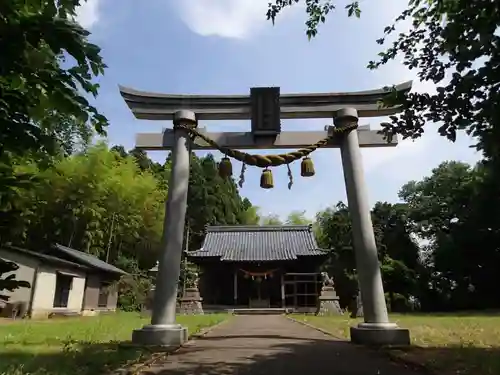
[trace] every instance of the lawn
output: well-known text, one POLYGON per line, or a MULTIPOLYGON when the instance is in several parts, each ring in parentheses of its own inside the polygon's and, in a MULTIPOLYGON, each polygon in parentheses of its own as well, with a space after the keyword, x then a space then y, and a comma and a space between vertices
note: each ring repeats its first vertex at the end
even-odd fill
MULTIPOLYGON (((142 317, 136 313, 127 313, 121 312, 116 314, 93 317, 72 318, 56 320, 4 322, 0 322, 0 375, 39 375, 43 374, 64 375, 99 375, 135 362, 143 361, 156 354, 147 349, 128 346, 119 344, 130 340, 133 329, 138 328, 149 322, 149 318, 142 317)), ((197 333, 204 328, 219 323, 229 316, 225 314, 209 314, 196 316, 179 316, 177 320, 180 324, 187 326, 190 335, 197 333)))
MULTIPOLYGON (((413 347, 405 349, 389 348, 385 349, 391 357, 422 366, 441 375, 500 375, 500 314, 431 315, 423 314, 421 315, 392 315, 391 320, 402 327, 410 329, 413 347)), ((305 321, 310 324, 328 331, 340 338, 349 338, 349 327, 363 320, 344 317, 323 317, 296 315, 295 319, 305 321)))

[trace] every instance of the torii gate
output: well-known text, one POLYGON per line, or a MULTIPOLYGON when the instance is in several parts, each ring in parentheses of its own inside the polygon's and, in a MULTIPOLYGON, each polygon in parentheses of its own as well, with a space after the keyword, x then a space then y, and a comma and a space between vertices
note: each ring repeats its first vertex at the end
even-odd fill
MULTIPOLYGON (((176 323, 176 307, 177 287, 180 271, 189 179, 190 150, 215 149, 198 137, 192 141, 190 129, 196 128, 199 120, 252 120, 252 132, 207 132, 203 129, 198 130, 199 134, 214 141, 219 145, 234 149, 286 149, 306 147, 323 139, 340 127, 358 122, 358 117, 376 117, 392 115, 401 111, 400 107, 381 107, 380 102, 388 93, 387 89, 342 93, 308 94, 294 94, 280 95, 279 88, 251 88, 251 95, 174 95, 143 92, 120 86, 120 93, 137 119, 153 120, 173 120, 173 128, 158 134, 137 134, 135 147, 146 150, 172 150, 172 165, 164 225, 162 253, 159 262, 151 324, 133 332, 132 342, 148 345, 178 346, 187 340, 187 329, 176 323), (280 119, 292 119, 333 118, 334 126, 326 127, 324 131, 281 131, 280 119)), ((350 330, 352 342, 367 344, 393 344, 406 345, 410 343, 409 331, 389 322, 363 170, 360 147, 393 147, 397 145, 397 138, 389 142, 378 131, 370 130, 369 124, 330 139, 323 147, 340 149, 352 226, 356 263, 364 311, 364 322, 350 330)), ((395 86, 399 95, 404 95, 411 89, 412 81, 395 86)))

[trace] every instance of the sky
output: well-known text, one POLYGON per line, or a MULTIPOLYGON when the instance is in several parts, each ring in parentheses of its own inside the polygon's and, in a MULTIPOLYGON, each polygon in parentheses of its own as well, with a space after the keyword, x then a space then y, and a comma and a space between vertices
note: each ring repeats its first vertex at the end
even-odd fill
MULTIPOLYGON (((136 132, 159 132, 173 125, 169 122, 136 120, 119 94, 118 84, 139 90, 175 94, 249 94, 250 87, 278 85, 283 93, 340 92, 373 89, 413 80, 413 91, 432 92, 433 84, 419 82, 414 71, 409 71, 398 60, 374 72, 365 67, 382 49, 375 41, 400 12, 405 3, 388 0, 361 1, 362 13, 360 19, 348 18, 345 13, 343 0, 338 1, 338 11, 331 14, 316 38, 309 41, 305 34, 305 8, 295 5, 280 15, 275 26, 266 20, 267 0, 119 0, 89 0, 78 11, 78 21, 92 33, 91 40, 102 48, 102 55, 108 67, 104 76, 99 78, 101 89, 95 105, 109 119, 108 140, 110 145, 121 144, 127 149, 133 148, 136 132)), ((437 135, 437 124, 428 123, 423 137, 415 141, 404 140, 395 148, 362 149, 362 154, 370 204, 380 201, 397 202, 399 189, 408 181, 422 179, 443 161, 458 160, 474 164, 481 156, 469 146, 474 142, 463 133, 454 144, 437 135)), ((315 177, 305 178, 300 177, 300 161, 293 164, 294 186, 288 191, 287 168, 273 168, 275 189, 266 190, 259 187, 261 169, 247 167, 244 186, 239 192, 257 206, 263 215, 274 214, 284 218, 292 211, 304 211, 311 219, 319 211, 346 199, 339 149, 323 149, 312 154, 316 172, 315 177)), ((246 121, 206 121, 198 124, 210 131, 248 131, 251 125, 246 121)), ((333 120, 286 120, 282 121, 282 130, 321 130, 333 120)), ((374 130, 388 118, 360 118, 360 125, 369 124, 374 130)), ((147 153, 154 161, 163 162, 167 152, 157 151, 147 153)), ((241 164, 232 163, 237 178, 241 164)), ((273 150, 277 154, 289 150, 273 150)), ((217 159, 222 156, 214 152, 217 159)))

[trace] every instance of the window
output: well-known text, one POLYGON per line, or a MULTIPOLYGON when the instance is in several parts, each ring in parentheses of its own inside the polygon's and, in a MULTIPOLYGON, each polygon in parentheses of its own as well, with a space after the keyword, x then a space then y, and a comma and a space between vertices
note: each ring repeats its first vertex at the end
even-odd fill
POLYGON ((68 304, 69 296, 72 286, 73 276, 61 273, 56 273, 56 285, 54 299, 53 307, 58 308, 67 308, 68 304))
POLYGON ((98 305, 98 307, 107 307, 108 303, 109 289, 109 284, 107 283, 101 282, 99 290, 98 305))

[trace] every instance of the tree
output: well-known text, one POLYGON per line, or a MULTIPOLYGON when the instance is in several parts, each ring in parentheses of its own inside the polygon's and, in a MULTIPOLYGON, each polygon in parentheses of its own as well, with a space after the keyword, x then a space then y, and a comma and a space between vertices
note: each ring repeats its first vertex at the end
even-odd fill
MULTIPOLYGON (((500 155, 500 149, 497 142, 500 132, 500 115, 496 109, 500 100, 500 92, 498 88, 500 80, 500 63, 497 57, 500 52, 500 37, 496 32, 500 24, 500 3, 487 0, 472 1, 462 0, 453 1, 431 0, 409 0, 407 9, 403 11, 393 24, 384 29, 382 38, 376 41, 383 46, 399 30, 398 26, 407 20, 411 21, 410 29, 399 33, 384 53, 379 54, 380 58, 367 64, 370 69, 375 69, 393 60, 402 59, 404 65, 411 69, 416 69, 419 80, 434 82, 438 91, 434 94, 412 92, 406 97, 398 97, 394 94, 386 97, 385 104, 403 104, 404 111, 399 116, 391 116, 392 123, 386 125, 385 131, 387 135, 399 133, 405 138, 419 138, 423 133, 426 122, 436 122, 440 124, 438 132, 452 141, 456 139, 457 131, 463 130, 468 134, 478 138, 477 147, 485 152, 487 156, 500 155)), ((309 38, 316 36, 319 24, 326 21, 326 17, 335 7, 332 1, 305 0, 308 17, 306 31, 309 38)), ((283 8, 299 2, 299 0, 275 0, 275 4, 270 4, 267 17, 274 22, 276 16, 283 8)), ((357 1, 346 6, 349 15, 359 17, 361 13, 357 1)))
MULTIPOLYGON (((392 311, 401 311, 409 308, 409 300, 413 297, 418 297, 416 275, 420 270, 419 247, 411 237, 411 227, 407 224, 406 206, 377 202, 372 211, 374 230, 382 272, 382 277, 387 299, 392 311)), ((329 249, 329 256, 324 266, 325 270, 333 276, 342 306, 350 306, 358 292, 358 283, 351 222, 348 207, 340 201, 337 205, 318 213, 316 219, 318 243, 322 248, 329 249)))
POLYGON ((497 249, 497 244, 500 237, 498 228, 500 209, 499 201, 494 190, 490 190, 488 174, 492 172, 480 163, 475 167, 459 162, 448 162, 442 164, 433 170, 431 175, 420 181, 411 181, 401 189, 400 196, 409 204, 409 215, 419 236, 428 242, 424 260, 429 276, 429 290, 423 304, 436 309, 454 309, 497 308, 500 304, 500 299, 489 291, 491 287, 500 281, 496 265, 500 260, 497 249))
POLYGON ((97 95, 98 85, 92 82, 92 78, 103 73, 105 66, 100 56, 100 49, 88 41, 89 32, 72 20, 76 9, 82 1, 56 1, 28 2, 17 0, 3 2, 0 6, 0 28, 1 32, 0 47, 2 54, 0 61, 0 142, 0 160, 7 164, 6 158, 12 153, 23 154, 28 150, 54 153, 58 134, 68 128, 66 120, 79 124, 85 129, 85 124, 91 124, 97 132, 103 134, 107 121, 88 101, 85 94, 97 95), (55 123, 66 124, 63 128, 55 123))
POLYGON ((356 271, 356 265, 353 248, 351 223, 347 206, 343 202, 339 202, 334 206, 319 212, 316 217, 317 233, 317 238, 320 248, 329 249, 329 255, 323 267, 334 279, 336 290, 340 299, 340 303, 342 307, 350 307, 358 291, 358 285, 356 271))
POLYGON ((385 202, 377 202, 372 211, 372 218, 378 244, 380 260, 381 258, 384 289, 388 302, 391 311, 403 311, 412 308, 410 301, 420 296, 418 286, 425 283, 428 279, 419 284, 419 277, 423 275, 419 251, 419 246, 412 236, 412 226, 408 219, 408 207, 404 204, 392 204, 385 202))
POLYGON ((305 215, 305 211, 292 211, 288 216, 285 222, 285 224, 290 225, 300 225, 311 224, 311 220, 308 219, 305 215))
POLYGON ((103 73, 105 66, 100 56, 100 49, 88 41, 89 33, 72 20, 80 0, 33 1, 11 0, 0 3, 0 49, 2 53, 0 61, 0 222, 2 235, 0 241, 4 239, 10 223, 19 221, 19 211, 15 206, 15 197, 23 189, 29 188, 34 181, 30 176, 16 174, 14 170, 19 157, 29 157, 38 162, 51 163, 50 156, 61 153, 70 154, 87 146, 95 130, 103 135, 107 121, 86 98, 90 95, 97 96, 98 85, 92 82, 93 78, 103 73))
POLYGON ((205 234, 205 227, 208 225, 232 225, 245 223, 248 218, 248 212, 251 206, 250 202, 241 198, 236 185, 233 179, 226 179, 219 176, 217 164, 211 154, 201 158, 192 153, 191 157, 190 174, 187 215, 186 219, 190 229, 190 236, 189 249, 194 250, 201 247, 205 234))
POLYGON ((279 215, 271 214, 269 215, 260 217, 260 225, 275 225, 279 226, 283 225, 283 223, 281 219, 280 220, 279 215))
POLYGON ((258 225, 261 219, 260 217, 259 210, 260 210, 258 206, 253 206, 249 200, 247 199, 249 198, 244 198, 243 201, 243 207, 244 211, 242 214, 242 224, 251 225, 258 225))
POLYGON ((151 267, 154 262, 161 240, 166 190, 157 178, 149 171, 140 171, 133 157, 121 158, 102 143, 89 149, 87 153, 60 159, 52 168, 38 172, 40 181, 32 196, 26 198, 24 205, 30 211, 25 240, 20 244, 32 249, 38 249, 42 245, 49 246, 54 243, 60 243, 89 253, 131 272, 137 271, 143 263, 145 267, 151 267))

